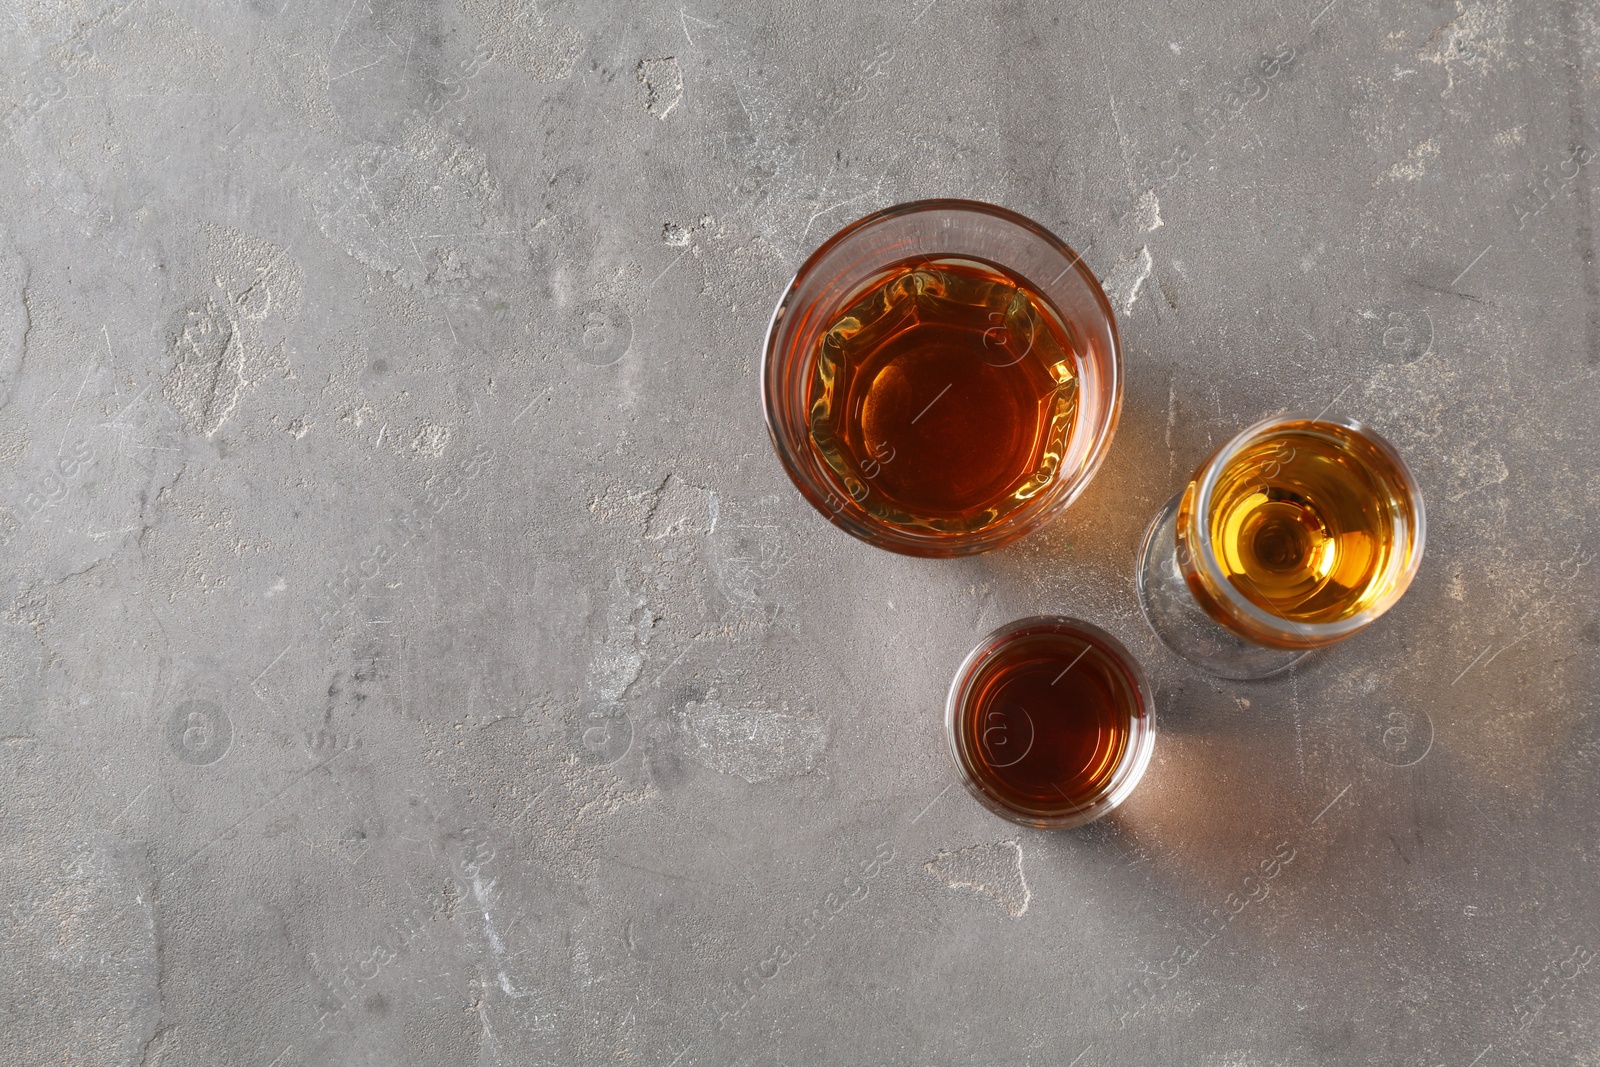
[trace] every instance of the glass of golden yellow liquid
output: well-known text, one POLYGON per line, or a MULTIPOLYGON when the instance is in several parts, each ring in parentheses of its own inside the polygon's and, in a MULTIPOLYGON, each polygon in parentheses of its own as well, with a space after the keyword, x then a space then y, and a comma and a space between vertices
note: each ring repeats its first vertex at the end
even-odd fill
POLYGON ((1243 430, 1202 464, 1183 491, 1164 508, 1146 532, 1137 567, 1138 594, 1148 622, 1167 646, 1212 674, 1238 679, 1267 677, 1287 668, 1316 649, 1344 639, 1372 624, 1402 596, 1418 570, 1425 546, 1425 514, 1420 488, 1401 458, 1385 440, 1355 420, 1291 417, 1270 418, 1243 430))

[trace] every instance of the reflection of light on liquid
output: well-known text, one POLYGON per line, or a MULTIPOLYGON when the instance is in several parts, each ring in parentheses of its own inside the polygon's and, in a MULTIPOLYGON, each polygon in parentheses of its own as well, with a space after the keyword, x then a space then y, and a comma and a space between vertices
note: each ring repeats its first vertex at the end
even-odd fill
POLYGON ((1001 720, 997 724, 988 726, 984 729, 981 740, 983 748, 988 756, 991 767, 998 769, 1012 766, 1028 756, 1035 737, 1035 730, 1029 713, 1020 705, 1010 705, 1008 710, 1013 710, 1021 713, 1028 726, 1028 735, 1026 744, 1020 754, 1006 762, 996 758, 995 747, 1009 744, 1011 740, 1006 735, 1008 728, 1006 713, 998 709, 988 712, 986 717, 992 722, 997 718, 1001 720), (1001 735, 998 740, 992 740, 991 735, 997 733, 1001 735))

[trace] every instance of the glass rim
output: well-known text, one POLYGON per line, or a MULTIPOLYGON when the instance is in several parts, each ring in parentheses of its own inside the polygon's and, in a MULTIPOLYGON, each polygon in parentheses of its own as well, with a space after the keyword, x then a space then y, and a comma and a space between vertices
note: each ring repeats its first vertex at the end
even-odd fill
MULTIPOLYGON (((802 261, 776 302, 763 339, 760 372, 762 416, 780 463, 796 488, 831 523, 860 540, 900 554, 946 558, 978 554, 1004 546, 1043 526, 1079 498, 1103 463, 1120 419, 1123 398, 1122 343, 1114 310, 1100 282, 1076 250, 1040 223, 1011 209, 981 201, 959 198, 923 198, 892 205, 862 216, 833 233, 802 261), (936 211, 958 212, 985 217, 1017 228, 1045 243, 1068 264, 1047 286, 1054 286, 1072 271, 1090 295, 1103 322, 1108 342, 1105 375, 1106 411, 1085 450, 1086 458, 1069 481, 1058 481, 1030 503, 983 530, 957 535, 924 532, 883 522, 857 520, 844 505, 832 510, 822 501, 833 489, 815 484, 785 439, 776 414, 779 377, 775 370, 782 327, 811 271, 841 244, 865 230, 903 216, 936 211)), ((1067 323, 1077 323, 1055 309, 1067 323)))
POLYGON ((1331 644, 1366 627, 1392 607, 1409 587, 1419 569, 1426 541, 1426 516, 1422 492, 1410 468, 1390 443, 1370 426, 1354 418, 1292 413, 1270 416, 1249 425, 1223 444, 1199 469, 1186 488, 1195 490, 1194 504, 1190 510, 1191 531, 1179 530, 1180 536, 1188 532, 1197 548, 1189 554, 1204 587, 1227 613, 1251 629, 1280 636, 1298 647, 1316 647, 1331 644), (1243 595, 1225 575, 1217 561, 1208 523, 1201 517, 1208 515, 1217 483, 1228 464, 1240 451, 1267 436, 1271 431, 1295 423, 1335 425, 1354 434, 1381 452, 1393 465, 1411 505, 1411 528, 1407 530, 1406 552, 1389 594, 1349 618, 1321 623, 1293 622, 1267 611, 1243 595))
POLYGON ((1141 664, 1116 637, 1092 623, 1068 616, 1038 614, 1009 622, 987 633, 961 661, 948 691, 945 710, 946 747, 964 788, 986 809, 1014 823, 1038 829, 1071 829, 1097 820, 1124 802, 1142 778, 1151 759, 1156 731, 1154 693, 1141 664), (1090 804, 1056 817, 1019 812, 995 799, 983 790, 962 755, 960 717, 972 684, 983 664, 1012 642, 1037 633, 1065 634, 1082 637, 1115 660, 1128 677, 1142 713, 1135 715, 1128 746, 1100 796, 1090 804))

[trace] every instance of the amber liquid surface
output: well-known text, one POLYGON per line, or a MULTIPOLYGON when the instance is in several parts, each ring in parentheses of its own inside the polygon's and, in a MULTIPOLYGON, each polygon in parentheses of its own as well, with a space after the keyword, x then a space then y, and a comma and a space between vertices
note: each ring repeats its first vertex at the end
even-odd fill
POLYGON ((1344 620, 1389 597, 1404 571, 1394 557, 1406 547, 1402 539, 1415 534, 1413 511, 1405 479, 1390 457, 1358 434, 1340 425, 1305 421, 1278 427, 1242 450, 1219 475, 1206 523, 1216 558, 1227 580, 1246 598, 1272 615, 1292 623, 1319 624, 1344 620))
POLYGON ((881 522, 938 533, 965 534, 992 526, 1048 489, 1058 477, 1078 409, 1080 365, 1071 328, 1027 281, 996 265, 967 259, 918 258, 892 265, 835 319, 822 337, 808 391, 809 429, 813 446, 849 497, 881 522))
POLYGON ((1104 796, 1129 749, 1137 717, 1145 713, 1134 685, 1122 665, 1099 645, 1077 635, 1050 633, 1025 636, 1005 645, 984 663, 970 684, 957 726, 961 756, 972 779, 985 794, 1014 812, 1053 819, 1082 811, 1104 796))

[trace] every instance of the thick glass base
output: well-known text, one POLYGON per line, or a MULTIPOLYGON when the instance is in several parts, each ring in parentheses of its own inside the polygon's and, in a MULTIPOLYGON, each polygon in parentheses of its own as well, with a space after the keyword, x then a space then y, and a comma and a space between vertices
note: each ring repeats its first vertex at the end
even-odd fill
POLYGON ((1137 593, 1146 618, 1156 635, 1173 651, 1210 674, 1231 679, 1260 679, 1279 673, 1310 655, 1310 650, 1285 650, 1263 646, 1244 640, 1212 619, 1197 603, 1186 584, 1176 556, 1176 520, 1182 493, 1173 497, 1152 522, 1143 540, 1136 568, 1137 593))

